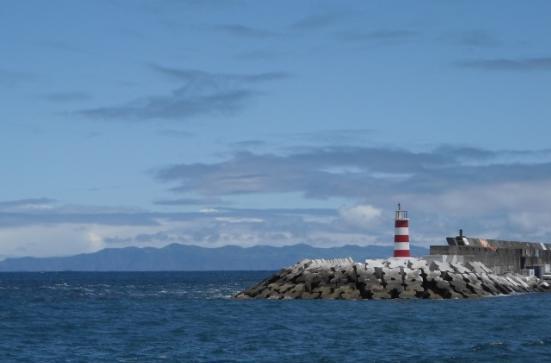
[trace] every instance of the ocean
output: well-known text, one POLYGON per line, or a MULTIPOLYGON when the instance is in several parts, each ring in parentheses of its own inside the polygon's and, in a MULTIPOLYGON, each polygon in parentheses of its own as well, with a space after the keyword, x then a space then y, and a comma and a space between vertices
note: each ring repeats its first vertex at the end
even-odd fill
POLYGON ((0 362, 497 362, 538 362, 551 361, 551 294, 534 294, 471 300, 314 301, 231 300, 233 294, 269 276, 271 272, 144 272, 112 273, 69 272, 53 273, 0 273, 0 362))

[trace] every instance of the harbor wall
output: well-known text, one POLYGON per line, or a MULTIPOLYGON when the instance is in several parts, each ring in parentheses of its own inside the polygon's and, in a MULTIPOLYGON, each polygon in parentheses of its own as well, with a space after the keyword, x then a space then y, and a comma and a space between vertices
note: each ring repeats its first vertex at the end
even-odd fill
POLYGON ((463 262, 480 261, 493 270, 496 274, 502 274, 510 272, 526 275, 535 275, 539 277, 551 273, 551 245, 542 243, 499 240, 465 237, 461 235, 460 236, 447 238, 448 245, 436 246, 430 246, 430 255, 450 255, 462 256, 463 262))

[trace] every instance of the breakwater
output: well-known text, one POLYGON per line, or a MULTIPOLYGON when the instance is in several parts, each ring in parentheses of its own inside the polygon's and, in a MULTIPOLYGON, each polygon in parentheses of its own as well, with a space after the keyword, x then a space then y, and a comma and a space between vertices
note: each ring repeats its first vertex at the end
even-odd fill
POLYGON ((246 290, 237 294, 236 299, 344 299, 348 300, 359 299, 454 299, 473 298, 520 293, 551 291, 551 286, 546 282, 538 278, 513 273, 497 274, 480 262, 473 261, 464 264, 459 262, 448 262, 434 258, 412 258, 406 259, 368 260, 359 264, 351 259, 316 260, 306 259, 280 271, 269 278, 246 290))

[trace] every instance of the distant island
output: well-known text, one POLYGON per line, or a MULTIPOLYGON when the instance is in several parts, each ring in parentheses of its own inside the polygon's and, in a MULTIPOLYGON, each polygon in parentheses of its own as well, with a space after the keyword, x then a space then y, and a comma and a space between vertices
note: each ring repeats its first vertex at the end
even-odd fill
MULTIPOLYGON (((247 270, 277 270, 284 266, 292 265, 303 259, 344 258, 350 257, 357 261, 368 259, 385 258, 393 254, 393 246, 366 246, 348 245, 340 247, 321 248, 303 244, 278 247, 270 246, 256 246, 250 247, 228 246, 213 248, 207 248, 190 245, 172 244, 161 248, 143 247, 107 248, 94 253, 81 254, 72 256, 39 258, 32 257, 10 258, 0 262, 0 271, 26 271, 30 272, 45 271, 202 271, 247 270)), ((414 256, 422 256, 428 254, 428 249, 412 245, 411 251, 414 256)))

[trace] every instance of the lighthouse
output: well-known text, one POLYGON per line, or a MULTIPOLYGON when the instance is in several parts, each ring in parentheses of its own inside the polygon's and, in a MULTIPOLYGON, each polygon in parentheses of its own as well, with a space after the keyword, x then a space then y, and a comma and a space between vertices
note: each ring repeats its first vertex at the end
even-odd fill
POLYGON ((402 205, 398 204, 398 208, 395 213, 395 225, 394 248, 394 258, 410 258, 409 233, 409 225, 408 212, 400 209, 402 205))

